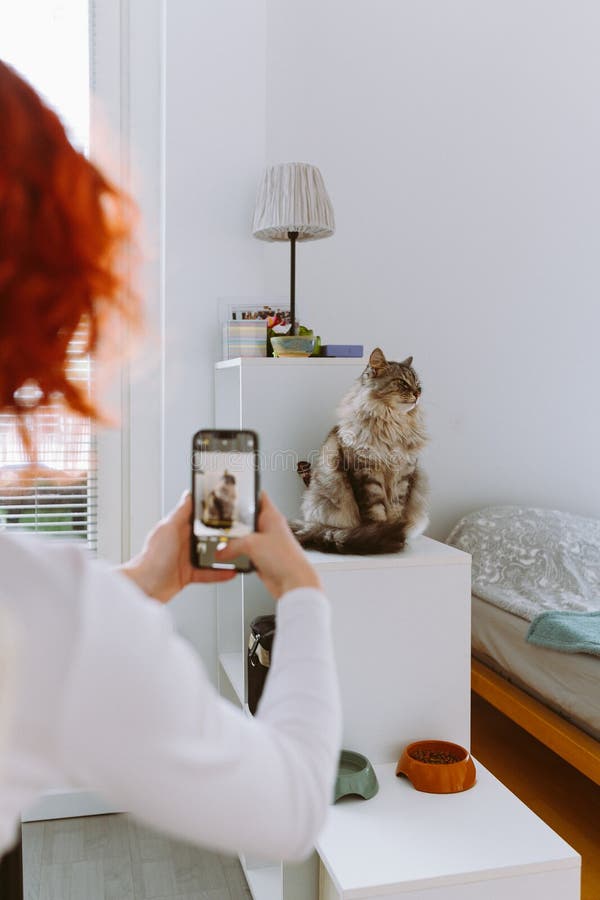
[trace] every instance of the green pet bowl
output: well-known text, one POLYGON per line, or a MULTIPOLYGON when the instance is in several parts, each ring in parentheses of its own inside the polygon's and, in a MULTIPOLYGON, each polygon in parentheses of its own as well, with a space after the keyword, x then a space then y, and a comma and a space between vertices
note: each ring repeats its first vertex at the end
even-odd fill
POLYGON ((353 751, 342 750, 338 766, 338 771, 334 793, 334 803, 344 796, 351 795, 357 795, 365 799, 369 799, 376 795, 379 787, 376 775, 370 762, 364 755, 353 751))

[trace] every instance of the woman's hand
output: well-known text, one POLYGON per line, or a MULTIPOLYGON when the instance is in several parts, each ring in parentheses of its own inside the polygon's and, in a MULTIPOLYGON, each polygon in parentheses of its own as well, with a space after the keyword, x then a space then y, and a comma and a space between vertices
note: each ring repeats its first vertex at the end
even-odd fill
POLYGON ((235 571, 225 570, 197 569, 192 566, 190 560, 190 544, 192 503, 190 494, 186 491, 176 508, 157 524, 147 538, 143 549, 140 554, 121 567, 120 571, 133 580, 145 593, 161 602, 166 603, 189 583, 207 583, 228 581, 235 577, 235 571))
POLYGON ((258 574, 273 597, 277 600, 287 591, 300 587, 322 588, 319 578, 302 549, 290 530, 286 520, 264 492, 261 495, 260 513, 258 520, 258 531, 244 537, 229 540, 225 549, 217 552, 215 558, 222 562, 230 561, 240 554, 245 554, 252 560, 258 574))

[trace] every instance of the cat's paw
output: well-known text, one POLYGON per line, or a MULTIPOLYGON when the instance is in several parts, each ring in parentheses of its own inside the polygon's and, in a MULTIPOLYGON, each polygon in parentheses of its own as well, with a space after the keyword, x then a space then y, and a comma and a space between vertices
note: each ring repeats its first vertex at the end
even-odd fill
POLYGON ((303 521, 295 520, 288 520, 288 525, 293 534, 298 538, 300 538, 302 534, 306 532, 308 526, 303 521))
POLYGON ((407 526, 405 532, 405 537, 407 541, 412 541, 422 534, 426 529, 429 523, 429 516, 424 513, 416 519, 415 522, 407 526))

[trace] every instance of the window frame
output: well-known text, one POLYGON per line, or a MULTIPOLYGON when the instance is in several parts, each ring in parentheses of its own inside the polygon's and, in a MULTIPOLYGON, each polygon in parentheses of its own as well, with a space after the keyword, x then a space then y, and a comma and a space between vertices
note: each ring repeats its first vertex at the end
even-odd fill
MULTIPOLYGON (((135 287, 142 296, 145 330, 140 339, 136 337, 131 358, 122 362, 108 391, 102 390, 101 404, 117 421, 118 427, 97 429, 98 474, 98 556, 115 563, 123 562, 140 549, 145 536, 163 512, 163 359, 163 177, 163 39, 166 13, 163 0, 90 0, 90 156, 135 200, 140 216, 141 263, 135 265, 135 287)), ((126 346, 129 336, 124 333, 118 336, 126 346)))
MULTIPOLYGON (((121 32, 122 4, 119 0, 89 1, 90 119, 89 138, 90 158, 106 169, 114 180, 123 187, 126 182, 126 163, 123 152, 123 105, 126 72, 123 65, 123 36, 121 32), (107 128, 112 130, 110 143, 115 157, 108 159, 107 128)), ((127 390, 125 372, 121 370, 102 397, 103 407, 111 410, 113 417, 121 424, 118 428, 98 429, 96 433, 97 465, 97 535, 99 556, 114 563, 121 563, 128 554, 128 526, 124 500, 128 493, 126 457, 127 450, 126 407, 127 390)), ((117 336, 120 345, 125 335, 117 336)))

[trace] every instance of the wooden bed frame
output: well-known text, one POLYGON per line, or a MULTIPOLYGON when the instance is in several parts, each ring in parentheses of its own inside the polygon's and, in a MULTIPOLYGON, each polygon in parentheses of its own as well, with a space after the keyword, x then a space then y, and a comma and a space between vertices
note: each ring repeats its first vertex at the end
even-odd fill
POLYGON ((477 659, 472 658, 471 673, 471 686, 473 691, 597 784, 600 785, 600 741, 596 740, 528 694, 505 679, 477 659))

